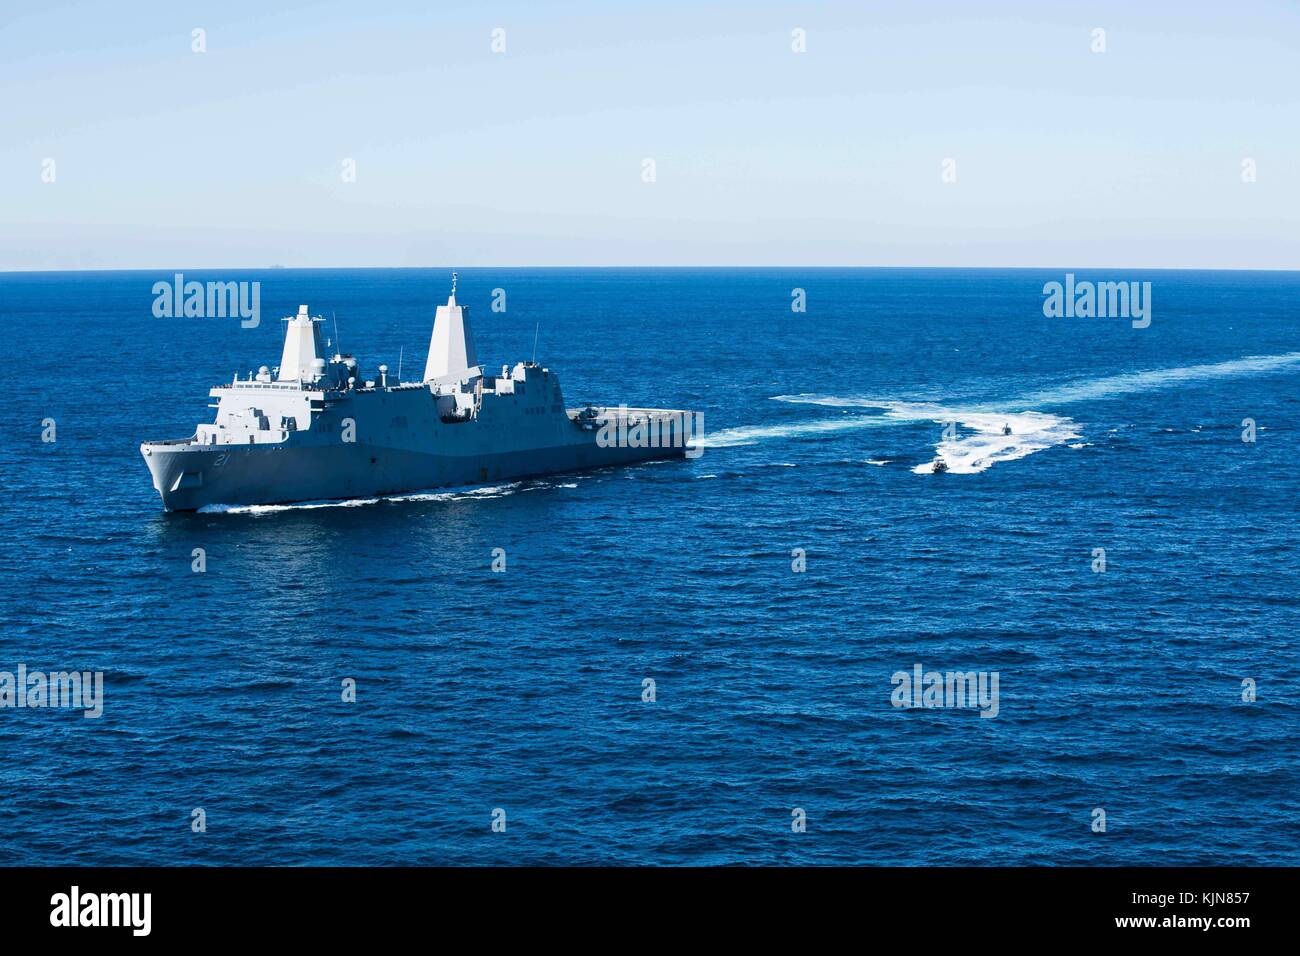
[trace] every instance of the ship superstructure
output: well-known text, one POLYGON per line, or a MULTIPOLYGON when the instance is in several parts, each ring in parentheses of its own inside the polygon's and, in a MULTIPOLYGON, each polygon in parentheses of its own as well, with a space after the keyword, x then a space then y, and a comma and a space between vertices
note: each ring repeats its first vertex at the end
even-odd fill
POLYGON ((478 363, 466 307, 456 302, 455 279, 447 304, 437 307, 423 379, 404 383, 383 364, 372 378, 363 377, 355 356, 327 352, 322 337, 323 320, 304 305, 287 322, 280 364, 210 390, 217 411, 213 424, 200 424, 190 438, 142 443, 140 448, 167 511, 195 510, 210 504, 265 504, 380 496, 688 455, 700 431, 697 416, 682 410, 591 406, 566 410, 557 374, 531 361, 488 371, 478 363))

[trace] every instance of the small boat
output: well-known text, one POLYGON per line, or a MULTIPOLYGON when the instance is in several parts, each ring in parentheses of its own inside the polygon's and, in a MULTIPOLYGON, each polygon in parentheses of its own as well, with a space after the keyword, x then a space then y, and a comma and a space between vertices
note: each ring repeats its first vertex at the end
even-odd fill
POLYGON ((933 462, 932 469, 932 473, 936 474, 945 472, 949 469, 946 463, 942 458, 938 458, 933 462))

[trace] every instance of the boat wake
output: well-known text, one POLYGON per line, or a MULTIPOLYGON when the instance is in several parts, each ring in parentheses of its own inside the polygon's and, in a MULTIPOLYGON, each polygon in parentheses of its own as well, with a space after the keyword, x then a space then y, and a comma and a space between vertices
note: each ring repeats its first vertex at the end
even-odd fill
MULTIPOLYGON (((977 403, 969 407, 979 410, 993 412, 1009 406, 1061 405, 1118 398, 1130 394, 1226 378, 1245 377, 1283 371, 1300 364, 1300 351, 1268 356, 1250 356, 1218 363, 1211 363, 1164 369, 1154 369, 1071 382, 1050 388, 1032 391, 1003 402, 977 403)), ((844 408, 887 408, 900 403, 871 397, 804 394, 773 396, 773 400, 789 403, 844 408)))
MULTIPOLYGON (((996 463, 1018 459, 1064 443, 1073 449, 1085 447, 1074 421, 1068 417, 1027 409, 1112 399, 1136 393, 1220 379, 1268 374, 1300 365, 1300 351, 1268 356, 1252 356, 1224 362, 1128 373, 1078 381, 1027 393, 1006 401, 975 403, 958 409, 936 403, 899 401, 867 396, 841 396, 817 394, 777 395, 772 400, 795 404, 845 409, 878 409, 878 414, 849 416, 802 424, 730 429, 713 436, 715 445, 748 444, 765 438, 795 436, 921 421, 956 424, 969 433, 943 439, 936 445, 936 457, 943 459, 950 473, 974 473, 984 471, 996 463)), ((913 467, 915 474, 932 473, 933 460, 913 467)))
POLYGON ((1117 398, 1129 394, 1157 390, 1168 387, 1228 378, 1253 376, 1281 371, 1300 364, 1300 351, 1269 356, 1252 356, 1225 362, 1195 365, 1177 368, 1148 370, 1068 383, 1060 386, 1030 393, 1021 397, 1020 402, 1031 405, 1057 405, 1117 398))
POLYGON ((890 423, 879 416, 872 415, 833 419, 811 422, 764 426, 739 426, 704 435, 691 445, 706 448, 732 447, 755 444, 761 441, 777 438, 799 437, 886 425, 890 423))
MULTIPOLYGON (((936 449, 936 458, 943 460, 949 473, 966 474, 982 472, 998 463, 1023 458, 1040 451, 1076 440, 1081 437, 1075 430, 1075 424, 1070 418, 1035 412, 1024 412, 1016 414, 997 414, 940 409, 943 415, 933 421, 951 422, 974 434, 960 434, 950 439, 941 440, 936 449)), ((911 469, 918 474, 932 473, 934 464, 932 460, 911 469)))
MULTIPOLYGON (((875 415, 849 416, 806 423, 731 428, 704 437, 700 444, 706 448, 731 447, 754 444, 768 439, 796 437, 927 421, 943 425, 953 423, 970 434, 957 433, 954 437, 940 441, 935 454, 943 459, 951 473, 973 473, 983 471, 999 462, 1022 458, 1041 450, 1081 438, 1073 421, 1066 417, 1028 411, 1015 413, 945 407, 939 404, 847 399, 819 396, 808 404, 831 405, 861 401, 861 407, 875 407, 882 413, 875 415), (1003 435, 1003 428, 1010 426, 1011 435, 1003 435)), ((934 466, 932 460, 912 469, 918 473, 929 473, 934 466)), ((880 459, 872 459, 870 464, 885 464, 880 459)), ((781 400, 791 401, 793 396, 781 396, 781 400)))
MULTIPOLYGON (((949 473, 966 474, 983 472, 997 463, 1019 459, 1054 446, 1077 440, 1082 436, 1076 431, 1076 423, 1068 417, 1033 411, 1011 412, 953 408, 933 403, 919 403, 876 401, 883 414, 876 421, 899 423, 932 422, 949 432, 950 437, 942 438, 936 446, 936 459, 942 459, 949 473)), ((912 470, 918 474, 933 473, 935 459, 915 466, 912 470)))

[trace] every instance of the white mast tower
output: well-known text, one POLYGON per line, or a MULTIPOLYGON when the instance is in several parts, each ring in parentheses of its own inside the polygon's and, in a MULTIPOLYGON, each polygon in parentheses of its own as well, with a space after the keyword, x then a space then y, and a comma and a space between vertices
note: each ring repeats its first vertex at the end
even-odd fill
POLYGON ((455 296, 457 275, 453 273, 452 289, 447 304, 437 307, 423 381, 427 381, 463 375, 478 366, 472 334, 467 318, 468 307, 458 305, 455 296))

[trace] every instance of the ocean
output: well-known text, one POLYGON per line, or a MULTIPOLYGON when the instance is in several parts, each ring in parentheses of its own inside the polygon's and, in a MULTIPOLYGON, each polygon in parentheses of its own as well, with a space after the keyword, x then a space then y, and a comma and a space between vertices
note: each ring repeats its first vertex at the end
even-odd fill
POLYGON ((963 865, 1300 864, 1297 415, 1300 411, 1300 273, 1079 271, 1079 280, 1152 282, 1150 327, 1121 318, 1045 317, 1043 286, 1068 270, 702 269, 460 269, 458 292, 487 365, 535 357, 558 374, 568 403, 648 405, 701 411, 706 435, 699 458, 367 501, 165 515, 137 447, 142 440, 183 437, 212 416, 206 390, 280 358, 282 323, 302 302, 331 319, 326 332, 372 372, 380 362, 418 376, 451 269, 185 272, 186 279, 260 281, 261 321, 152 315, 153 284, 172 272, 0 274, 0 304, 9 355, 0 451, 0 672, 103 671, 102 717, 71 708, 0 707, 0 864, 800 864, 963 865), (898 705, 898 679, 920 671, 997 675, 997 708, 898 705))

